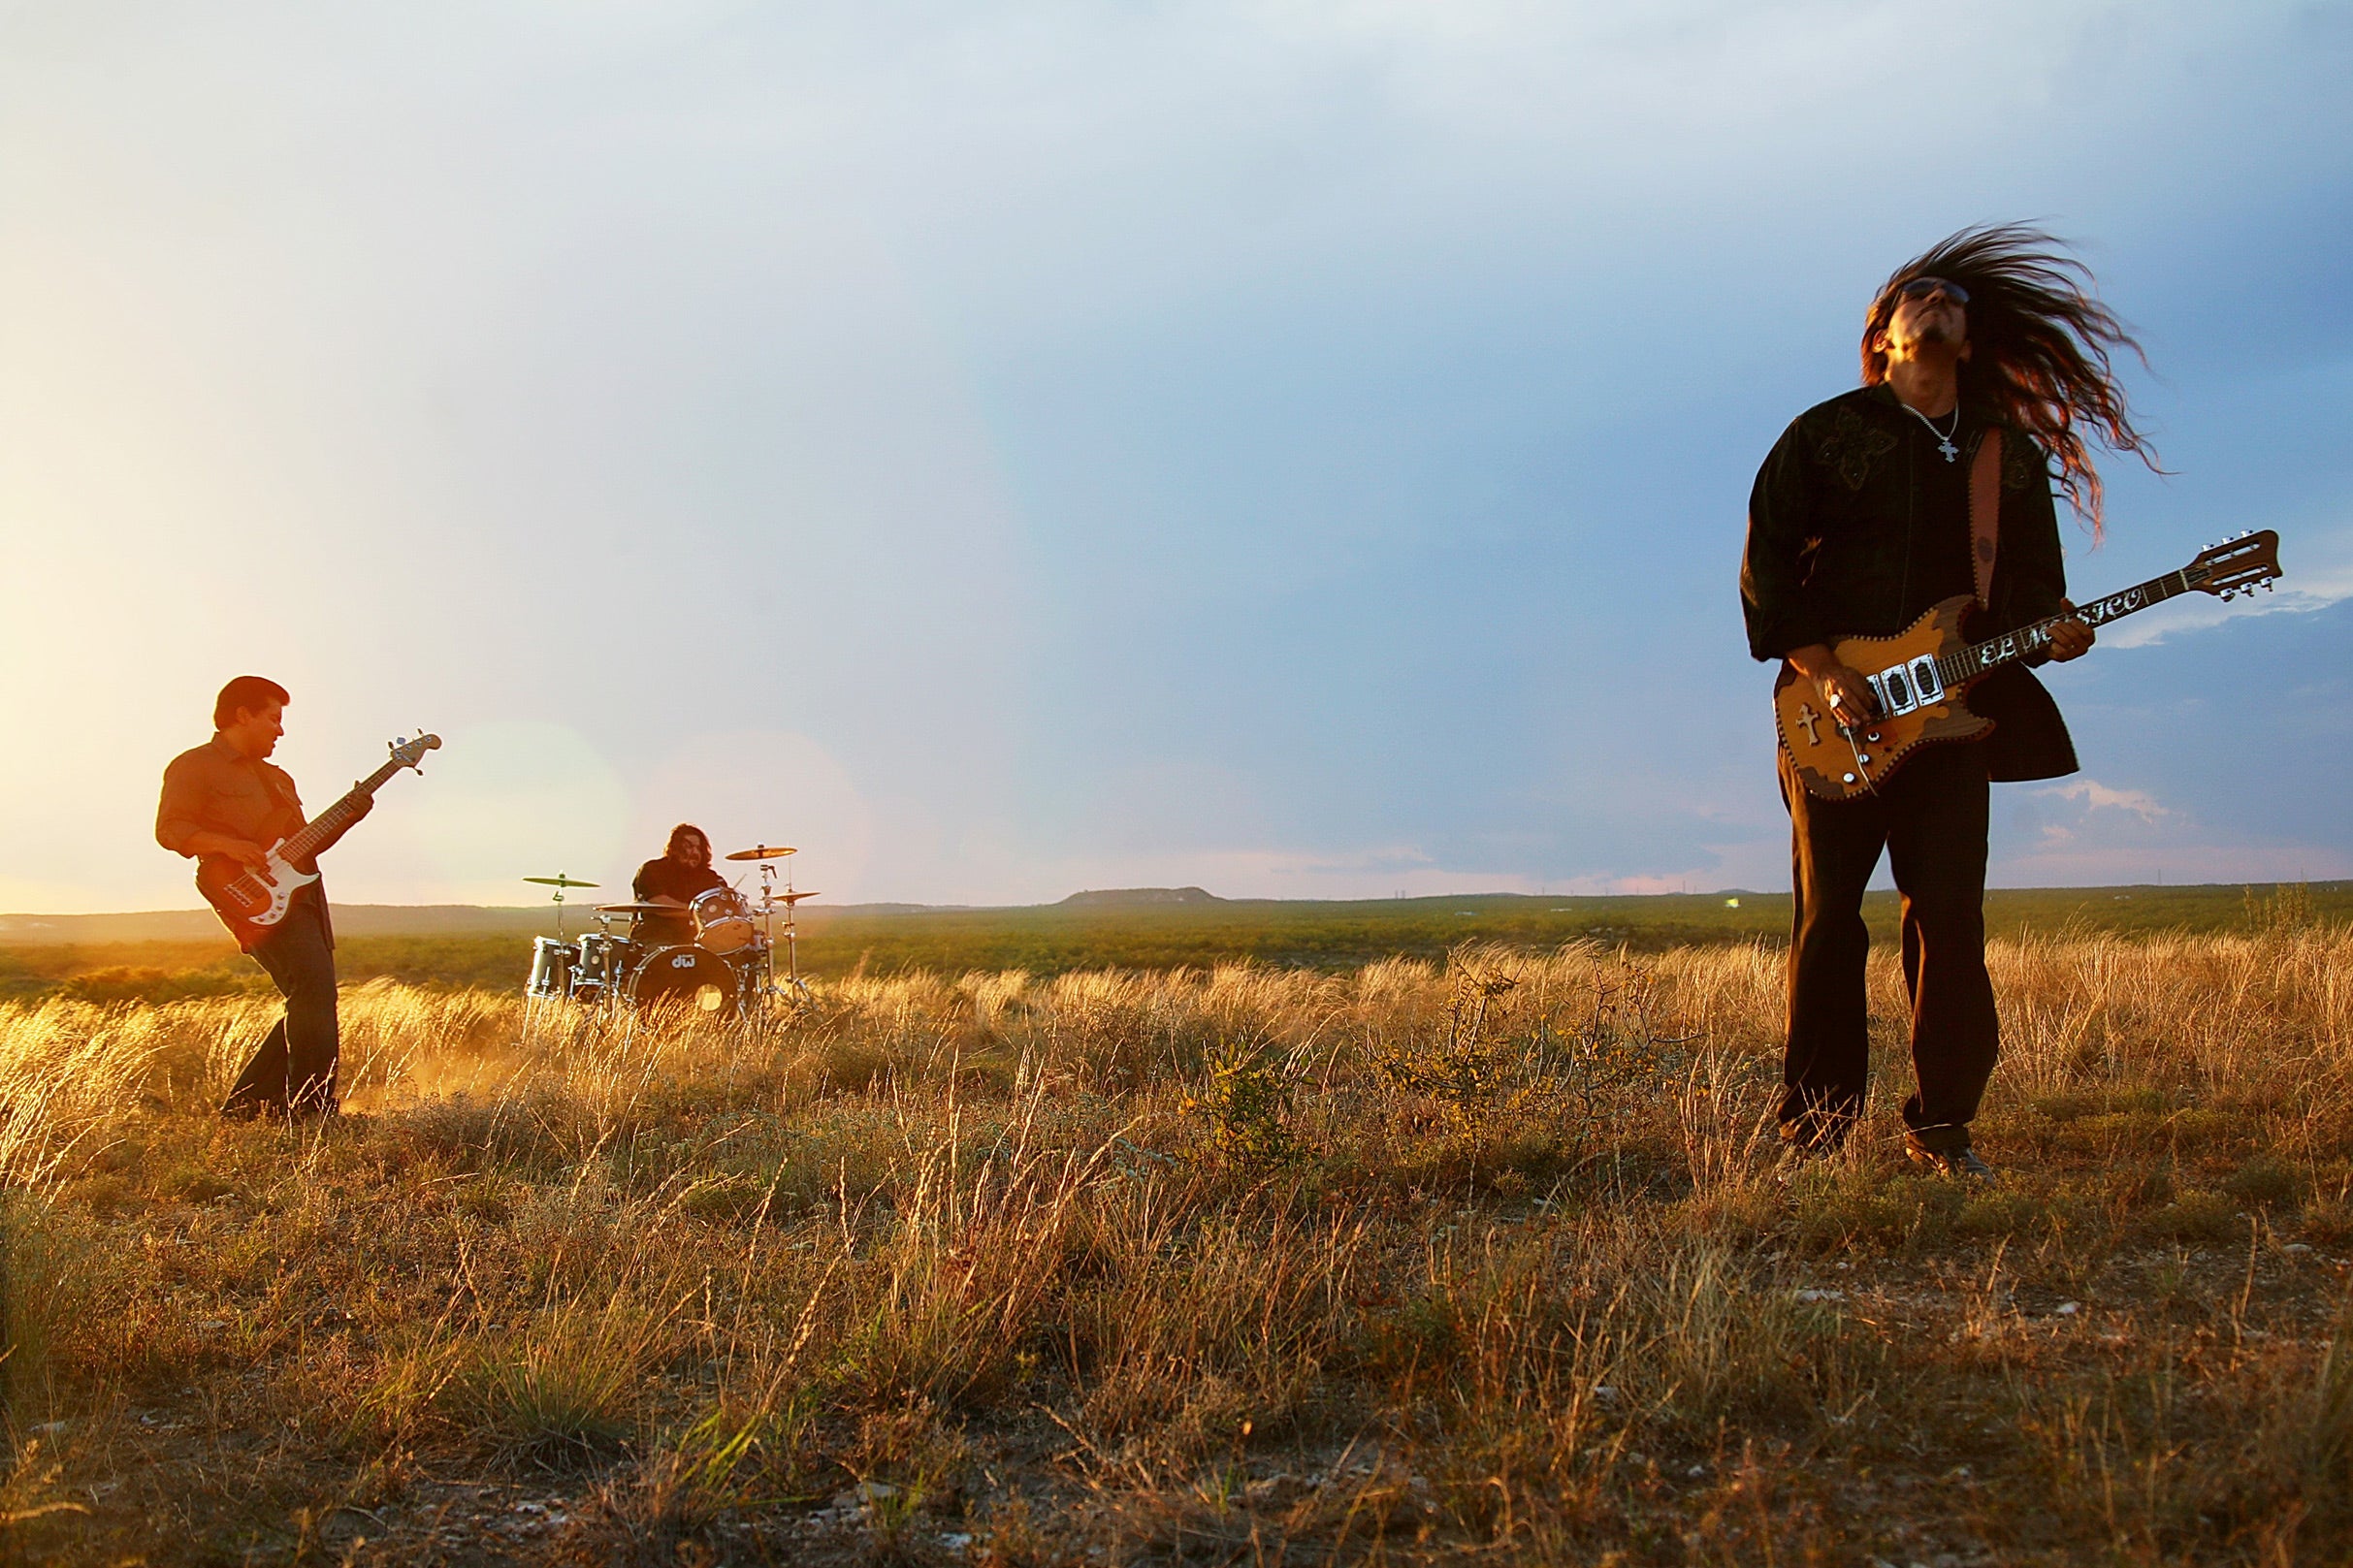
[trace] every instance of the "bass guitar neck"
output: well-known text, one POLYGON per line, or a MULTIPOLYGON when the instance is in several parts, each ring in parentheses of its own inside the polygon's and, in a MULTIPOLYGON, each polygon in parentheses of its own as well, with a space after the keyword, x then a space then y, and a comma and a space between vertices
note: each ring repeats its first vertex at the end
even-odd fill
POLYGON ((295 833, 270 846, 264 867, 254 869, 227 857, 207 857, 199 861, 195 885, 237 939, 242 950, 251 951, 284 920, 298 892, 319 880, 314 857, 363 815, 376 790, 402 768, 417 771, 423 754, 442 745, 437 735, 424 734, 413 740, 392 742, 389 760, 295 833))

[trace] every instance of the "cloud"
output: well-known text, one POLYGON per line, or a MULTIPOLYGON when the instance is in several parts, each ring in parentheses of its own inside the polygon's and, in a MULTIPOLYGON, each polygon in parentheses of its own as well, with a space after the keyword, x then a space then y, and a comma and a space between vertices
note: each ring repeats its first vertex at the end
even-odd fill
POLYGON ((2144 822, 2153 823, 2173 815, 2150 795, 2141 790, 2112 788, 2087 777, 2033 790, 2034 795, 2080 801, 2090 811, 2112 810, 2130 813, 2144 822))
POLYGON ((2043 855, 2156 852, 2122 833, 2197 837, 2214 862, 2353 844, 2336 783, 2352 764, 2342 600, 2353 594, 2340 259, 2353 233, 2353 30, 2343 7, 1680 0, 1650 6, 1529 0, 779 8, 741 0, 332 9, 258 0, 196 19, 160 7, 0 10, 1 513, 15 531, 0 587, 0 708, 45 718, 43 759, 0 774, 0 818, 31 824, 9 868, 27 900, 185 903, 184 870, 146 842, 156 772, 227 674, 271 668, 301 688, 294 770, 318 794, 399 721, 429 719, 453 749, 337 855, 338 890, 386 900, 489 894, 511 873, 634 863, 641 836, 679 816, 796 837, 830 894, 980 902, 1163 880, 1268 892, 1746 883, 1787 875, 1759 672, 1740 648, 1730 578, 1750 475, 1791 413, 1850 384, 1859 300, 1894 261, 1970 218, 2039 213, 2076 236, 2173 382, 2151 385, 2177 481, 2115 484, 2113 564, 2125 583, 2180 565, 2219 516, 2280 528, 2291 576, 2256 606, 2173 605, 2102 637, 2162 649, 2051 675, 2106 790, 2030 798, 2043 855), (1857 135, 1892 61, 1925 38, 1938 65, 1904 81, 1905 139, 1857 135), (1919 145, 1968 149, 1924 177, 1919 145))

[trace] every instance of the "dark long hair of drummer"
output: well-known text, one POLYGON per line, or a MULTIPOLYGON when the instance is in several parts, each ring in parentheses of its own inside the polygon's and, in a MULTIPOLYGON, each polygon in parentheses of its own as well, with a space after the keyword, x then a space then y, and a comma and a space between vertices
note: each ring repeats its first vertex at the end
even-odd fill
POLYGON ((710 842, 701 829, 690 823, 680 823, 671 830, 663 855, 641 865, 632 882, 636 900, 679 906, 680 915, 640 915, 631 939, 641 944, 669 944, 693 943, 694 929, 683 911, 695 895, 726 884, 713 867, 710 842))

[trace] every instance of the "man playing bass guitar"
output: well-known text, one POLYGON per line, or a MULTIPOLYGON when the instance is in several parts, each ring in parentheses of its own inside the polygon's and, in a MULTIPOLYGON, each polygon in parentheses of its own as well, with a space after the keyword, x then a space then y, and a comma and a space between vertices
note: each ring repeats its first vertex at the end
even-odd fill
MULTIPOLYGON (((1838 661, 1831 646, 1851 636, 1893 634, 1955 595, 1974 599, 1976 635, 1992 635, 2069 611, 2049 472, 2098 537, 2101 492, 2080 430, 2088 424, 2111 449, 2151 459, 2111 368, 2111 350, 2136 347, 2113 316, 2083 290, 2084 271, 2030 228, 1964 230, 1893 272, 1871 304, 1861 342, 1863 386, 1800 414, 1768 454, 1753 489, 1740 586, 1752 654, 1784 661, 1814 697, 1799 721, 1853 738, 1859 771, 1881 708, 1863 674, 1838 661)), ((1901 944, 1917 1086, 1902 1107, 1910 1158, 1947 1174, 1987 1181, 1993 1172, 1973 1149, 1971 1126, 1998 1053, 1998 1019, 1982 945, 1990 781, 2042 780, 2077 771, 2073 743, 2050 696, 2020 663, 1991 674, 1971 689, 1970 707, 1994 724, 1983 738, 1922 746, 1882 783, 1841 800, 1811 792, 1784 748, 1780 787, 1791 817, 1793 909, 1781 1132, 1794 1160, 1838 1149, 1863 1108, 1868 1068, 1867 935, 1859 907, 1884 848, 1903 900, 1901 944)), ((2092 646, 2091 627, 2068 619, 2050 633, 2047 657, 2072 660, 2092 646)))
MULTIPOLYGON (((212 740, 177 756, 165 771, 155 833, 159 845, 183 856, 231 861, 256 872, 268 869, 269 848, 305 827, 303 807, 290 775, 268 760, 283 733, 282 710, 290 698, 284 688, 260 676, 240 676, 223 688, 216 700, 212 740)), ((253 1055, 221 1109, 229 1117, 332 1114, 338 1107, 337 1072, 339 1042, 333 936, 322 883, 309 882, 297 890, 283 918, 266 929, 228 922, 246 951, 266 970, 285 1000, 284 1014, 253 1055)), ((363 796, 345 822, 311 853, 329 848, 372 804, 363 796)))

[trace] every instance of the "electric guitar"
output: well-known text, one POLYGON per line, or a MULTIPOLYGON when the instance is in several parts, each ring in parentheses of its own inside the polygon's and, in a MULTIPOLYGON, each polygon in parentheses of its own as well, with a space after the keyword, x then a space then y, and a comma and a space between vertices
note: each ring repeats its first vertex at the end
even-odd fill
POLYGON ((1865 674, 1878 716, 1849 725, 1830 711, 1813 683, 1785 662, 1774 687, 1778 735, 1808 793, 1827 800, 1846 800, 1876 791, 1908 756, 1924 745, 1972 740, 1991 730, 1994 721, 1971 712, 1964 701, 1968 688, 1988 674, 2048 647, 2055 626, 2073 619, 2096 627, 2194 590, 2227 599, 2270 586, 2281 575, 2274 530, 2246 533, 2202 552, 2188 566, 2071 611, 1982 642, 1969 641, 1962 621, 1976 601, 1967 594, 1943 600, 1896 636, 1838 639, 1831 650, 1839 662, 1865 674))
POLYGON ((423 754, 442 745, 437 735, 423 734, 412 740, 390 744, 390 759, 302 828, 269 848, 267 867, 255 871, 227 856, 206 856, 199 861, 195 884, 244 948, 248 951, 284 918, 296 891, 320 880, 317 871, 302 871, 321 848, 355 821, 376 790, 403 767, 417 771, 423 754))

